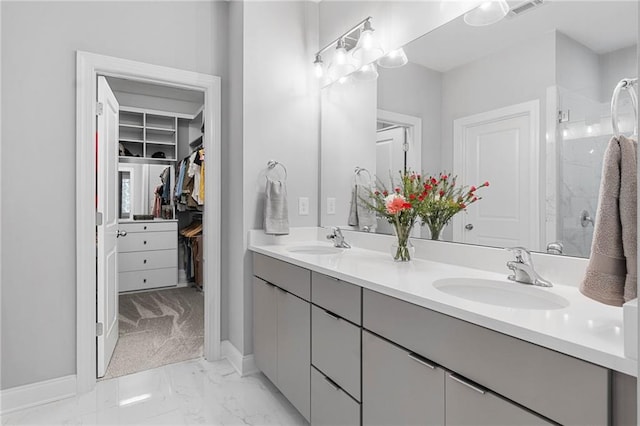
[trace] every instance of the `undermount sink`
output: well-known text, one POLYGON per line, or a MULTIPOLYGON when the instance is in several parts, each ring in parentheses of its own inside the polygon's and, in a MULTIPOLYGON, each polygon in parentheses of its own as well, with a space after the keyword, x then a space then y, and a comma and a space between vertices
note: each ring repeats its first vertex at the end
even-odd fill
POLYGON ((331 246, 317 245, 300 245, 298 246, 291 246, 286 248, 286 250, 292 253, 314 255, 329 255, 341 253, 344 249, 331 246))
POLYGON ((563 297, 550 292, 546 290, 529 285, 505 281, 470 278, 449 278, 435 281, 432 286, 443 292, 463 299, 486 304, 522 309, 545 310, 561 309, 569 306, 569 301, 563 297))

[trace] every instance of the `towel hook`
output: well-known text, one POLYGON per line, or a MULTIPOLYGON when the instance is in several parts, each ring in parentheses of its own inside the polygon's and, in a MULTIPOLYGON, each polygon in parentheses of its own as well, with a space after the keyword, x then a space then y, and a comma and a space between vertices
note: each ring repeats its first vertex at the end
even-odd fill
POLYGON ((287 171, 285 166, 281 163, 277 161, 273 160, 269 160, 267 163, 268 169, 270 171, 274 170, 277 166, 279 166, 283 169, 284 173, 284 180, 288 179, 287 178, 287 171))
POLYGON ((624 78, 616 86, 614 90, 611 102, 611 116, 613 133, 616 137, 620 136, 620 131, 618 125, 618 100, 620 92, 624 89, 628 92, 631 99, 634 113, 634 135, 638 135, 638 124, 636 119, 638 107, 638 96, 634 88, 637 84, 637 78, 624 78))

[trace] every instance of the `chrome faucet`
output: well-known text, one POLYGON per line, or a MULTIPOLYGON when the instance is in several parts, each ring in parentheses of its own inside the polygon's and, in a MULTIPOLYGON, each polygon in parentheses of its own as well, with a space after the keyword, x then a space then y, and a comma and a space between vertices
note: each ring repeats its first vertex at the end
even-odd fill
POLYGON ((515 261, 507 261, 506 266, 514 273, 508 276, 508 279, 516 282, 545 287, 552 287, 552 283, 544 279, 535 271, 530 252, 526 249, 522 247, 515 247, 506 249, 514 253, 515 257, 515 261))
POLYGON ((332 233, 327 235, 326 238, 333 241, 335 247, 344 248, 351 248, 351 246, 347 243, 345 241, 344 237, 340 228, 338 227, 331 227, 332 233))

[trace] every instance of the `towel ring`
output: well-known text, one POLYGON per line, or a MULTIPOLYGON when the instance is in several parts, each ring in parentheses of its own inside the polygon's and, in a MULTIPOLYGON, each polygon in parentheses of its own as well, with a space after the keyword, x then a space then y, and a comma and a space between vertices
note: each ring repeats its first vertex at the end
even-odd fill
POLYGON ((638 96, 634 88, 637 84, 637 78, 628 78, 626 79, 622 79, 616 86, 614 90, 611 102, 611 116, 613 133, 616 137, 620 136, 620 131, 618 125, 618 100, 620 93, 623 89, 626 90, 631 98, 634 115, 634 135, 638 135, 638 124, 636 119, 638 107, 638 96))
POLYGON ((279 162, 274 160, 270 160, 267 164, 269 172, 270 171, 274 170, 277 166, 279 166, 283 169, 284 173, 284 180, 288 179, 287 178, 287 172, 286 168, 283 164, 279 162))
POLYGON ((356 166, 354 170, 354 173, 356 180, 363 172, 367 174, 368 178, 368 182, 366 183, 371 184, 372 182, 372 177, 370 173, 366 168, 361 168, 363 167, 356 166))

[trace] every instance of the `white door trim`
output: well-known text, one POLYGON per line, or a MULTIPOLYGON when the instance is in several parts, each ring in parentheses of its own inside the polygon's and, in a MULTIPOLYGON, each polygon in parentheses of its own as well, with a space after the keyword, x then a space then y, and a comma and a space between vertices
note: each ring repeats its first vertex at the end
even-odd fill
POLYGON ((203 142, 207 157, 207 172, 205 176, 205 199, 210 200, 206 205, 203 221, 204 228, 203 249, 203 277, 205 292, 205 342, 204 353, 206 360, 220 359, 220 240, 221 210, 219 202, 211 202, 219 198, 221 186, 221 86, 220 77, 90 53, 78 51, 76 65, 76 251, 77 321, 77 383, 78 393, 90 391, 96 384, 96 349, 95 345, 96 295, 95 222, 95 163, 96 105, 97 75, 104 75, 197 90, 204 92, 204 105, 206 113, 204 117, 206 131, 203 142))
POLYGON ((403 114, 385 110, 379 109, 377 111, 377 119, 389 123, 391 123, 408 127, 409 131, 409 144, 411 144, 411 150, 417 155, 408 157, 414 161, 407 161, 407 165, 411 168, 412 171, 421 172, 422 162, 422 119, 418 117, 403 114))
MULTIPOLYGON (((533 209, 529 226, 530 241, 537 245, 541 245, 540 224, 540 162, 539 115, 540 103, 538 99, 456 119, 453 123, 453 174, 458 174, 460 179, 464 182, 466 177, 461 174, 465 156, 463 138, 467 128, 498 120, 524 116, 530 116, 530 145, 529 156, 532 173, 528 197, 531 199, 532 205, 538 207, 533 209)), ((464 233, 462 215, 455 215, 452 221, 453 241, 460 241, 464 233)), ((531 250, 539 251, 542 247, 526 247, 531 250)))

